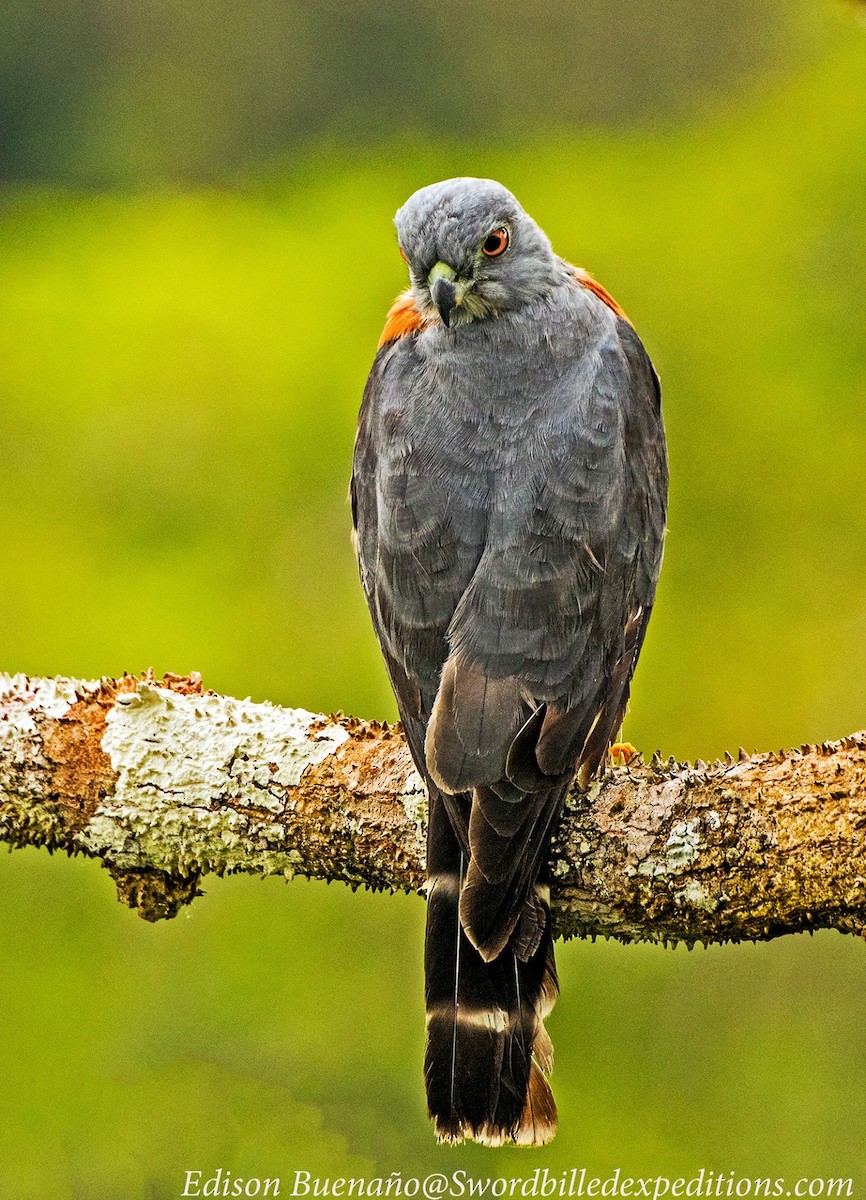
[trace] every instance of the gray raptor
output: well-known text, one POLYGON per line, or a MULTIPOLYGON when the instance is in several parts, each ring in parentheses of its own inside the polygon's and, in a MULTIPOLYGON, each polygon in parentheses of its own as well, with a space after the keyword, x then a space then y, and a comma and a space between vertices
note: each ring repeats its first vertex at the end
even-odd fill
POLYGON ((548 238, 504 187, 493 181, 462 177, 419 189, 394 219, 412 285, 392 307, 363 396, 350 490, 361 580, 414 760, 429 789, 427 936, 425 948, 427 1039, 425 1070, 429 1111, 441 1140, 538 1145, 554 1136, 557 1112, 548 1083, 553 1049, 543 1023, 557 996, 548 889, 548 852, 565 793, 575 775, 584 788, 602 763, 621 722, 654 599, 665 532, 667 468, 658 379, 642 343, 617 304, 591 277, 554 254, 548 238))

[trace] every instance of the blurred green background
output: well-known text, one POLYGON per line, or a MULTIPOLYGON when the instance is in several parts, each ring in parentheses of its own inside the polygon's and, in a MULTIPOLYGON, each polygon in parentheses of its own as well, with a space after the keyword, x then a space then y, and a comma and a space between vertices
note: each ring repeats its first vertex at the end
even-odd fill
MULTIPOLYGON (((513 189, 567 257, 597 273, 634 319, 662 374, 672 465, 670 535, 656 612, 637 678, 626 734, 644 750, 707 758, 739 745, 769 747, 835 737, 863 726, 866 658, 866 31, 855 6, 823 0, 587 0, 530 6, 516 0, 440 0, 432 7, 322 1, 8 0, 0 8, 0 589, 0 669, 88 677, 130 670, 200 670, 212 689, 321 710, 395 716, 356 580, 345 499, 357 405, 387 305, 404 281, 389 218, 415 187, 454 174, 494 175, 513 189)), ((207 880, 207 895, 177 920, 150 928, 114 902, 112 881, 93 864, 19 851, 0 860, 0 1196, 14 1200, 160 1200, 180 1194, 186 1169, 289 1178, 296 1168, 336 1175, 455 1169, 522 1175, 537 1166, 676 1175, 705 1169, 775 1176, 866 1176, 866 951, 837 935, 694 952, 572 943, 559 948, 563 996, 552 1019, 561 1134, 538 1153, 436 1148, 423 1112, 422 902, 302 883, 207 880)))

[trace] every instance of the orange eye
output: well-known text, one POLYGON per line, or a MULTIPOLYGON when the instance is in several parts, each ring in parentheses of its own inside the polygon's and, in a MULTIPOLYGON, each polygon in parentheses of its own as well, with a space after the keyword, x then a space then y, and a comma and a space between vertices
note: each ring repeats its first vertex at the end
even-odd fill
POLYGON ((400 255, 404 262, 408 263, 408 258, 402 247, 398 243, 398 248, 400 255))
POLYGON ((482 245, 482 251, 486 257, 496 257, 500 255, 505 251, 509 244, 509 232, 507 228, 503 227, 499 227, 491 232, 482 245))

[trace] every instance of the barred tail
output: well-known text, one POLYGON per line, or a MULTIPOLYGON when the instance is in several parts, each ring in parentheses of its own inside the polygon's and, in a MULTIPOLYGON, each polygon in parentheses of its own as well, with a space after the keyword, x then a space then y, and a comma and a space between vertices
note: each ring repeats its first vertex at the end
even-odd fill
MULTIPOLYGON (((432 788, 428 845, 428 905, 425 955, 427 1027, 425 1071, 429 1112, 441 1142, 473 1140, 487 1144, 545 1145, 556 1130, 556 1106, 546 1077, 552 1066, 553 1048, 543 1023, 558 993, 549 920, 532 955, 523 962, 509 944, 494 960, 486 962, 468 939, 459 920, 460 891, 466 871, 466 852, 455 836, 441 797, 432 788)), ((533 890, 532 905, 546 904, 546 880, 541 878, 533 890)))

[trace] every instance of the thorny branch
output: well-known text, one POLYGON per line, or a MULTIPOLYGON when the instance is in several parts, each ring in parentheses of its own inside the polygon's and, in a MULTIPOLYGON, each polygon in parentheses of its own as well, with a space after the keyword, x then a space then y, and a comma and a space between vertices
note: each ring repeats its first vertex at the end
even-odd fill
MULTIPOLYGON (((387 890, 422 889, 426 796, 398 727, 339 716, 324 717, 215 695, 204 690, 198 677, 149 676, 92 682, 0 676, 0 839, 12 846, 42 846, 97 858, 113 874, 121 899, 149 920, 172 916, 195 897, 206 872, 300 875, 387 890)), ((866 732, 836 742, 784 752, 733 756, 713 765, 660 760, 612 771, 587 794, 572 793, 553 849, 553 902, 559 935, 609 935, 625 940, 702 942, 769 938, 806 929, 831 928, 866 936, 866 732)))

